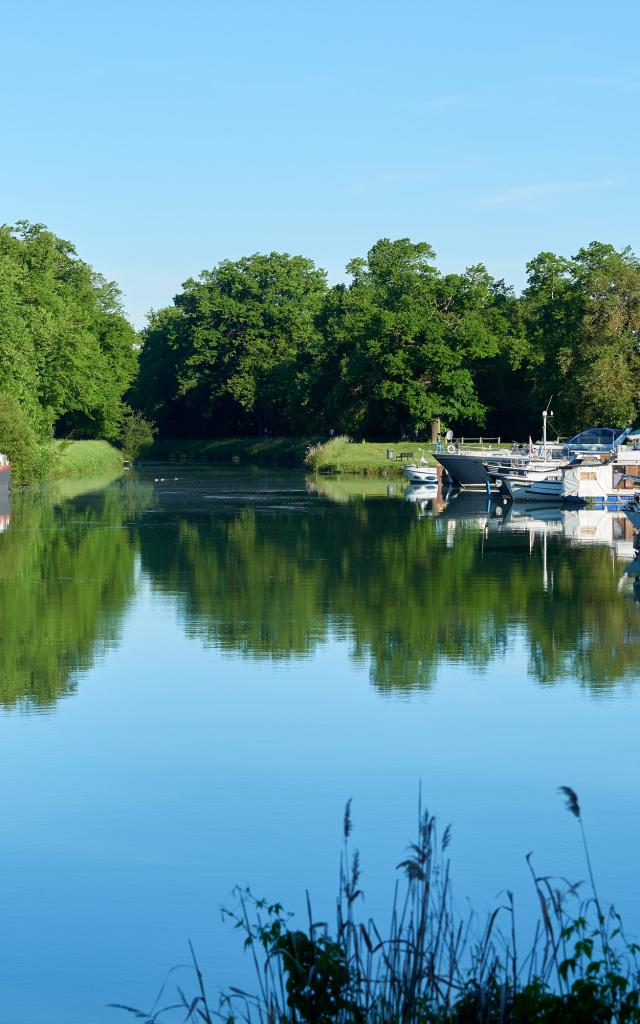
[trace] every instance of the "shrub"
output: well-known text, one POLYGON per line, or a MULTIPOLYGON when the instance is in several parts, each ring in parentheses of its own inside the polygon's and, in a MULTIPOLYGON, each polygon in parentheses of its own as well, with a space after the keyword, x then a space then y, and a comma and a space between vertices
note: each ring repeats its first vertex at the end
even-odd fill
POLYGON ((54 461, 54 449, 50 442, 40 440, 31 420, 15 398, 5 393, 0 393, 0 451, 7 455, 12 465, 12 481, 18 484, 31 483, 46 476, 54 461))
POLYGON ((128 411, 122 421, 119 434, 119 441, 124 457, 132 461, 136 459, 140 453, 152 445, 157 429, 155 424, 143 417, 141 413, 128 411))

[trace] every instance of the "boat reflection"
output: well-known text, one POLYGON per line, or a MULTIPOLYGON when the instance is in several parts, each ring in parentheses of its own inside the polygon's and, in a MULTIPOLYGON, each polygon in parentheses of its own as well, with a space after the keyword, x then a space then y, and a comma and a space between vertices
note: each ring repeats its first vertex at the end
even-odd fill
POLYGON ((11 517, 10 492, 3 492, 5 493, 0 492, 0 534, 6 532, 11 522, 11 517))
MULTIPOLYGON (((545 508, 539 504, 525 505, 471 491, 457 490, 441 495, 429 495, 430 513, 440 525, 446 526, 446 542, 448 547, 454 546, 458 521, 465 529, 475 526, 483 532, 483 548, 496 550, 517 547, 523 540, 531 555, 538 543, 542 546, 543 584, 545 591, 553 581, 547 567, 548 541, 553 538, 573 547, 601 547, 609 550, 615 567, 619 561, 630 559, 619 581, 619 589, 640 605, 640 533, 633 518, 620 509, 568 509, 555 505, 545 508)), ((416 495, 416 503, 422 499, 416 495)))

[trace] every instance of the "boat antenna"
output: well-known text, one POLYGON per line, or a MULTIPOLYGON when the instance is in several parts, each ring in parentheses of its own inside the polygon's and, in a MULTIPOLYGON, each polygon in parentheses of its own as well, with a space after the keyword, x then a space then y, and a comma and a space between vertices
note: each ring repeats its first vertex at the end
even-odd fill
POLYGON ((550 411, 550 407, 553 395, 551 395, 546 408, 542 413, 543 419, 543 457, 546 462, 547 456, 547 420, 549 417, 553 417, 553 411, 550 411))

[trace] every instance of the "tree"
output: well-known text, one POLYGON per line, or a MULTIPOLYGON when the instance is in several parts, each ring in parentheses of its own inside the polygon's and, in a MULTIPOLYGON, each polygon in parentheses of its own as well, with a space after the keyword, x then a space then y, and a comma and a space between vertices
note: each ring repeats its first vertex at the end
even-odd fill
POLYGON ((29 483, 41 478, 53 461, 53 452, 51 443, 41 439, 34 428, 30 418, 13 396, 5 393, 0 393, 0 452, 7 455, 12 467, 12 482, 20 484, 29 483))
POLYGON ((135 460, 144 450, 150 447, 157 432, 155 425, 143 417, 141 413, 128 410, 124 416, 120 427, 119 440, 124 457, 131 461, 135 460))
POLYGON ((640 404, 640 359, 638 347, 640 335, 640 263, 628 247, 619 252, 610 245, 593 242, 570 260, 543 252, 527 265, 528 285, 523 297, 523 310, 532 349, 531 372, 531 390, 538 401, 546 402, 553 393, 557 425, 563 433, 572 433, 590 423, 621 425, 636 417, 640 404))
POLYGON ((163 310, 153 316, 144 337, 142 372, 150 371, 150 385, 141 382, 143 409, 162 415, 162 387, 167 384, 168 396, 175 395, 190 413, 191 424, 217 434, 233 431, 288 432, 294 420, 301 421, 305 404, 303 362, 319 343, 315 321, 326 287, 325 272, 315 268, 313 262, 300 256, 274 253, 258 254, 235 261, 226 260, 210 271, 204 271, 197 280, 189 279, 175 300, 175 310, 163 310))
POLYGON ((137 373, 136 333, 123 315, 118 287, 93 272, 92 268, 77 257, 74 247, 39 224, 20 222, 14 227, 4 225, 0 230, 0 372, 10 391, 30 414, 38 430, 45 435, 55 428, 64 434, 114 437, 122 412, 122 397, 137 373))
POLYGON ((436 255, 427 243, 413 243, 407 238, 394 241, 382 238, 369 251, 367 259, 355 259, 346 267, 353 279, 349 289, 340 288, 327 319, 328 355, 338 370, 329 403, 334 406, 340 429, 390 434, 415 428, 423 432, 433 418, 483 421, 487 410, 478 397, 473 374, 480 362, 497 357, 510 340, 512 326, 503 309, 504 287, 493 281, 481 264, 460 275, 441 276, 432 262, 436 255))

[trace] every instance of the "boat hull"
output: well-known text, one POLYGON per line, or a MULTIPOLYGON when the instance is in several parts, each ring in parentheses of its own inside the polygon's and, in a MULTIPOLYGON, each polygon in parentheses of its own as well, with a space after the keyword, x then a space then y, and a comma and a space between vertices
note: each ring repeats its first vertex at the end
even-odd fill
POLYGON ((490 454, 485 452, 477 455, 450 454, 437 453, 435 457, 447 474, 451 482, 462 487, 485 487, 485 464, 490 454))
POLYGON ((529 481, 520 477, 504 477, 503 482, 513 502, 562 502, 563 498, 562 490, 563 486, 562 480, 549 480, 529 481))
POLYGON ((404 473, 411 483, 417 485, 426 485, 437 486, 438 481, 437 470, 433 467, 405 466, 403 469, 404 473))

